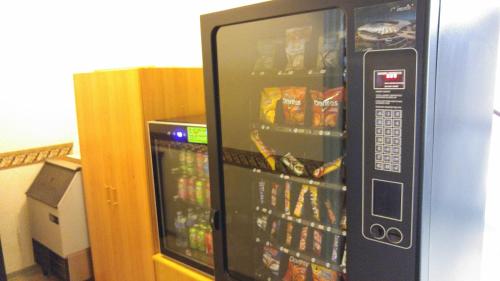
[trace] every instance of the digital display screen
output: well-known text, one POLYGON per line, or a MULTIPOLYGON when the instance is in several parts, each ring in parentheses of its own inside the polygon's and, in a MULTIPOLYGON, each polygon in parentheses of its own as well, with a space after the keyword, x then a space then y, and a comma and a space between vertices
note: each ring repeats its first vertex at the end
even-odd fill
POLYGON ((403 184, 401 183, 391 182, 379 180, 372 180, 373 187, 373 191, 372 196, 373 196, 372 207, 372 215, 394 220, 402 221, 402 206, 403 184))
POLYGON ((398 89, 403 90, 406 88, 405 77, 405 69, 399 70, 374 70, 374 90, 385 90, 398 89))
POLYGON ((204 127, 187 127, 187 134, 188 142, 190 143, 194 143, 207 144, 207 129, 204 127))

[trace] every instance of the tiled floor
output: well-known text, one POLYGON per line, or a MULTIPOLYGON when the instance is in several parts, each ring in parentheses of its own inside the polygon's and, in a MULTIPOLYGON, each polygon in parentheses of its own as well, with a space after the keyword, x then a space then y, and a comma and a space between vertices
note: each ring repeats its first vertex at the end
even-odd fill
POLYGON ((13 276, 12 277, 8 277, 8 281, 58 281, 60 280, 52 276, 50 277, 45 277, 39 267, 35 267, 33 268, 25 271, 21 273, 17 273, 13 276))

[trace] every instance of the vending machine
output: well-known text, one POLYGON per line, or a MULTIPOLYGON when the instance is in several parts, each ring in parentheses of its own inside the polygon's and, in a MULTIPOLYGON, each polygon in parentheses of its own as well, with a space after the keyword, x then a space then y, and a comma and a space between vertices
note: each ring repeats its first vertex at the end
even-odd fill
POLYGON ((213 274, 213 257, 212 230, 209 221, 211 210, 207 147, 207 132, 205 122, 205 116, 195 116, 193 117, 177 118, 173 120, 153 121, 148 122, 155 193, 160 250, 162 254, 193 268, 209 274, 213 274))
POLYGON ((485 198, 484 177, 490 131, 498 30, 498 17, 491 1, 415 0, 278 0, 201 16, 205 85, 208 119, 208 140, 215 253, 215 280, 349 281, 437 281, 478 280, 485 198))

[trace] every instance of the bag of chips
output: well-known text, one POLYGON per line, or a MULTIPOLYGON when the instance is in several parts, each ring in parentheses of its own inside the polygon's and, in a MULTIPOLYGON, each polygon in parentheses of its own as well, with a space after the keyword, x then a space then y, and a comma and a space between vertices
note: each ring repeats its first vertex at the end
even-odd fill
POLYGON ((286 71, 299 70, 304 69, 304 61, 306 48, 306 44, 310 39, 312 31, 312 26, 307 26, 305 27, 301 27, 291 28, 286 30, 286 47, 285 51, 287 56, 287 61, 286 71))
POLYGON ((254 71, 257 72, 270 71, 275 69, 275 63, 277 46, 279 42, 275 39, 262 39, 257 41, 257 49, 258 57, 254 66, 254 71))
POLYGON ((318 52, 317 65, 318 69, 332 69, 341 67, 341 62, 343 55, 343 37, 341 32, 330 31, 324 35, 320 36, 318 42, 318 52))
POLYGON ((338 281, 340 276, 340 273, 316 264, 311 264, 312 271, 313 281, 338 281))
POLYGON ((328 127, 333 128, 337 126, 338 117, 341 112, 341 104, 344 99, 344 87, 337 87, 339 88, 329 89, 323 93, 319 91, 314 90, 310 91, 311 95, 313 111, 313 115, 312 122, 313 127, 328 127))
POLYGON ((265 267, 269 269, 273 275, 278 276, 279 272, 281 253, 278 249, 269 246, 265 246, 263 252, 263 256, 262 260, 265 267))
POLYGON ((288 87, 282 89, 282 101, 283 111, 285 119, 285 123, 289 125, 304 125, 305 115, 305 99, 306 87, 288 87))
POLYGON ((260 120, 265 123, 270 124, 275 124, 276 108, 278 102, 281 98, 281 88, 264 88, 261 93, 260 110, 260 120))
POLYGON ((309 265, 309 263, 303 260, 298 259, 294 258, 296 257, 290 256, 287 270, 283 278, 283 281, 305 281, 307 276, 307 269, 309 265))

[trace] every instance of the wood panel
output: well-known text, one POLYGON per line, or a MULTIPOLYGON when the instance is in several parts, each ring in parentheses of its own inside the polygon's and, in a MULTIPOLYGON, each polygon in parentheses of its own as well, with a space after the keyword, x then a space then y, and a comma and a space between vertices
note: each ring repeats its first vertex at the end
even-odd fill
POLYGON ((117 280, 115 267, 118 263, 116 257, 112 255, 114 247, 113 231, 111 222, 113 221, 110 206, 110 196, 109 191, 106 187, 107 175, 111 166, 110 161, 104 154, 107 150, 106 145, 109 141, 107 133, 110 126, 110 122, 108 110, 109 102, 107 95, 101 94, 104 81, 98 74, 79 74, 74 76, 79 138, 84 188, 89 236, 91 246, 94 277, 96 281, 110 281, 117 280))
POLYGON ((214 278, 206 275, 193 269, 191 269, 184 265, 159 254, 154 256, 155 269, 156 279, 158 281, 169 281, 173 280, 178 281, 213 281, 214 278))
POLYGON ((0 241, 0 281, 7 281, 6 271, 4 262, 3 253, 1 242, 1 239, 0 241))
MULTIPOLYGON (((144 122, 156 120, 173 118, 183 116, 198 115, 206 113, 205 111, 203 72, 202 68, 148 68, 140 70, 141 91, 142 95, 144 122)), ((148 181, 150 193, 149 199, 152 222, 153 236, 158 238, 158 231, 155 206, 154 202, 153 181, 152 175, 148 168, 148 181)), ((145 155, 150 155, 150 148, 149 139, 146 131, 145 138, 145 155)), ((160 252, 160 247, 158 239, 153 239, 155 252, 160 252)), ((151 157, 146 158, 147 167, 151 168, 151 157)))
POLYGON ((156 230, 156 221, 154 217, 154 202, 151 197, 152 183, 149 159, 149 149, 146 122, 152 120, 199 114, 204 112, 202 69, 169 69, 145 68, 97 72, 75 75, 75 86, 82 161, 92 253, 96 281, 143 281, 154 280, 154 265, 151 258, 155 252, 156 230))

